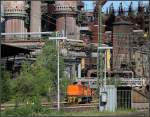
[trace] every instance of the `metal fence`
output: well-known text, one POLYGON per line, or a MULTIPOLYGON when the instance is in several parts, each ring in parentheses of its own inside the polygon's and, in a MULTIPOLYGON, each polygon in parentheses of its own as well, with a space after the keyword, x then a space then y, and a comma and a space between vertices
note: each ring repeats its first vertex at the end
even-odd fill
POLYGON ((117 108, 120 109, 131 109, 131 100, 132 102, 131 95, 131 89, 129 88, 125 89, 122 89, 124 90, 118 89, 117 90, 117 108))

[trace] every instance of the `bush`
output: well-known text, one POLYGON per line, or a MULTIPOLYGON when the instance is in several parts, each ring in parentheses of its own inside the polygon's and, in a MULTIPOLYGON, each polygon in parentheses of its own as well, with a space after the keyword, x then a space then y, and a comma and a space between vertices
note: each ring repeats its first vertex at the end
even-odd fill
POLYGON ((5 111, 2 115, 5 116, 29 116, 33 115, 37 113, 40 113, 44 111, 41 104, 38 96, 36 96, 31 98, 25 101, 29 102, 27 103, 23 106, 19 107, 18 106, 13 109, 9 109, 5 111))
POLYGON ((1 91, 2 89, 1 97, 1 101, 2 103, 10 100, 11 96, 11 92, 10 83, 10 77, 11 77, 9 72, 4 70, 2 70, 1 75, 1 91))
MULTIPOLYGON (((6 114, 8 114, 12 113, 12 115, 27 115, 35 113, 39 113, 45 111, 41 106, 41 102, 40 101, 41 97, 48 97, 49 101, 51 101, 50 98, 50 96, 54 95, 56 93, 57 83, 57 51, 54 43, 47 42, 45 46, 42 49, 42 53, 39 54, 35 62, 36 63, 31 64, 25 61, 22 65, 22 68, 16 79, 11 80, 11 89, 13 93, 13 97, 15 100, 16 106, 16 110, 10 110, 6 111, 6 114), (18 104, 20 103, 26 103, 27 105, 24 107, 18 108, 18 104)), ((61 73, 60 80, 60 88, 61 92, 65 92, 67 86, 69 82, 67 78, 65 77, 64 72, 64 61, 62 56, 60 56, 60 75, 61 73)))
POLYGON ((6 110, 3 114, 2 112, 2 116, 16 116, 14 117, 21 116, 27 116, 31 115, 32 111, 32 109, 28 107, 21 107, 17 108, 11 109, 6 110))

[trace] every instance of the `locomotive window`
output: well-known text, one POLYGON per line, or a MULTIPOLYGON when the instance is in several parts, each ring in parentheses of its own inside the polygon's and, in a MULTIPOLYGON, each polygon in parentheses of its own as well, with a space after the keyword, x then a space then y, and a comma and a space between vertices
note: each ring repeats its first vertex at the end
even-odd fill
POLYGON ((87 84, 85 82, 81 82, 82 86, 83 85, 87 84))
POLYGON ((77 84, 77 82, 73 82, 73 85, 77 84))
POLYGON ((92 73, 91 76, 92 77, 97 77, 97 74, 96 73, 92 73))

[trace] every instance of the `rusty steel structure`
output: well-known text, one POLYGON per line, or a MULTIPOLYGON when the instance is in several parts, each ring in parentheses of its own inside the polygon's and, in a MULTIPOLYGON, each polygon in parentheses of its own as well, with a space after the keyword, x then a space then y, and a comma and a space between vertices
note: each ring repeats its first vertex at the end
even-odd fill
MULTIPOLYGON (((119 11, 115 12, 114 8, 112 3, 106 13, 101 13, 102 19, 102 23, 99 30, 98 23, 98 10, 99 4, 104 5, 107 0, 101 0, 97 1, 94 10, 89 12, 82 9, 84 6, 81 1, 75 0, 71 1, 61 0, 52 1, 54 2, 36 1, 31 1, 27 4, 26 2, 22 1, 4 1, 2 2, 4 10, 3 18, 4 22, 4 33, 11 33, 19 32, 23 33, 26 32, 59 31, 63 33, 68 39, 76 39, 76 42, 61 42, 60 47, 60 52, 64 57, 65 64, 66 66, 65 71, 68 77, 73 80, 94 81, 95 85, 91 83, 91 86, 96 87, 97 75, 97 62, 98 54, 96 53, 98 45, 98 31, 102 30, 101 31, 101 44, 105 46, 112 46, 114 50, 110 50, 109 55, 110 57, 108 62, 110 65, 109 69, 106 70, 108 78, 108 83, 109 85, 109 80, 113 80, 113 78, 119 79, 123 85, 120 86, 127 86, 132 87, 135 92, 133 94, 133 98, 135 98, 135 105, 143 102, 138 100, 144 99, 144 103, 147 103, 147 99, 148 91, 145 94, 145 86, 148 90, 149 87, 148 82, 149 78, 148 53, 149 45, 148 40, 149 32, 149 21, 148 8, 146 7, 144 12, 142 5, 141 7, 139 3, 138 9, 136 15, 132 9, 132 5, 130 5, 128 10, 124 11, 121 3, 119 7, 119 11), (26 22, 28 22, 28 27, 25 26, 26 22), (27 16, 30 18, 26 21, 27 16), (134 87, 138 87, 136 91, 134 87), (85 17, 78 17, 82 15, 85 17), (28 7, 28 13, 26 7, 28 7), (125 73, 126 70, 129 73, 125 73)), ((30 56, 32 62, 35 61, 37 56, 41 51, 42 46, 47 42, 43 39, 47 38, 47 35, 32 35, 28 39, 26 35, 18 35, 14 36, 6 35, 3 41, 3 44, 25 48, 34 50, 30 56)), ((23 59, 19 57, 25 58, 25 55, 16 55, 17 58, 9 57, 8 61, 12 63, 12 67, 15 73, 21 65, 23 59), (15 65, 15 61, 19 61, 19 65, 16 65, 16 68, 13 68, 15 65)), ((103 53, 101 61, 103 61, 105 55, 103 53)), ((125 96, 119 100, 123 101, 125 96)))
MULTIPOLYGON (((26 12, 26 2, 22 1, 3 1, 4 10, 5 28, 5 33, 10 32, 27 32, 27 30, 31 32, 38 32, 42 31, 44 26, 44 30, 48 31, 53 27, 52 31, 58 31, 62 32, 70 39, 79 39, 83 40, 82 47, 78 47, 78 43, 73 43, 73 46, 70 46, 72 56, 79 50, 82 52, 75 55, 78 57, 85 59, 85 67, 83 71, 95 69, 96 63, 96 55, 93 59, 93 54, 92 54, 97 46, 98 40, 98 24, 97 20, 98 16, 98 5, 101 3, 103 6, 108 0, 103 0, 101 1, 97 1, 93 12, 89 12, 81 10, 85 5, 80 1, 57 1, 49 2, 31 1, 28 7, 30 7, 30 19, 29 21, 30 27, 26 28, 25 24, 26 12), (77 23, 77 17, 80 13, 79 10, 79 6, 81 12, 85 12, 85 18, 87 22, 86 26, 81 23, 77 23), (42 20, 48 22, 41 26, 42 20), (42 9, 44 8, 45 14, 43 14, 42 9), (81 30, 83 30, 84 34, 81 34, 81 30), (47 17, 44 17, 45 15, 46 13, 47 17), (54 22, 51 21, 52 18, 54 22)), ((124 17, 124 11, 118 11, 118 15, 115 15, 113 6, 111 5, 108 12, 106 14, 102 13, 103 17, 104 16, 102 28, 102 43, 113 47, 113 53, 111 50, 112 57, 111 66, 112 70, 118 70, 123 65, 128 65, 131 58, 131 54, 135 54, 138 52, 130 53, 129 49, 131 45, 130 44, 131 38, 128 34, 123 37, 116 34, 125 33, 129 33, 133 31, 128 23, 122 20, 128 21, 133 23, 133 28, 139 30, 139 26, 136 26, 132 19, 138 19, 137 22, 141 21, 140 15, 144 12, 139 10, 137 16, 133 17, 132 15, 131 4, 129 8, 128 15, 124 17)), ((25 35, 18 35, 18 39, 14 39, 14 42, 6 40, 8 39, 17 38, 13 36, 8 36, 4 42, 14 45, 23 46, 27 45, 29 48, 29 45, 34 45, 38 44, 34 42, 29 43, 29 42, 25 40, 20 42, 22 38, 26 39, 25 35)), ((144 22, 147 22, 142 26, 143 30, 147 32, 148 17, 147 15, 148 13, 147 8, 142 17, 146 18, 144 22)), ((37 38, 41 35, 34 35, 29 39, 37 38)), ((140 39, 136 38, 136 43, 142 43, 143 40, 140 42, 140 39)), ((136 64, 139 66, 135 71, 138 72, 140 68, 140 64, 136 64)), ((80 21, 85 20, 82 16, 80 21)), ((142 8, 139 4, 138 9, 142 8)), ((139 72, 140 76, 143 74, 139 72)), ((142 55, 146 57, 146 54, 142 55)), ((139 52, 142 53, 142 51, 139 52)))
POLYGON ((125 21, 122 21, 114 23, 113 30, 113 34, 114 32, 113 37, 114 35, 113 44, 113 70, 116 70, 117 71, 121 69, 122 65, 127 65, 125 66, 129 65, 130 57, 129 49, 130 45, 130 37, 131 33, 130 33, 132 30, 132 26, 131 28, 132 24, 130 23, 125 21))
MULTIPOLYGON (((2 5, 3 3, 4 13, 4 17, 3 15, 5 22, 5 31, 6 33, 15 32, 13 33, 18 32, 27 32, 27 28, 26 30, 24 23, 24 20, 26 16, 25 7, 25 2, 23 1, 3 1, 2 5)), ((11 39, 14 37, 10 36, 6 36, 6 39, 11 39)), ((23 38, 25 37, 22 35, 16 37, 23 38)))
POLYGON ((61 32, 65 32, 64 33, 68 38, 79 39, 79 28, 76 24, 76 20, 75 18, 77 14, 77 1, 56 1, 55 4, 56 5, 55 12, 54 12, 56 15, 56 30, 61 32))
MULTIPOLYGON (((31 1, 31 5, 30 18, 30 32, 41 32, 41 1, 31 1)), ((40 37, 41 37, 41 35, 35 35, 31 37, 37 37, 35 38, 40 37)))

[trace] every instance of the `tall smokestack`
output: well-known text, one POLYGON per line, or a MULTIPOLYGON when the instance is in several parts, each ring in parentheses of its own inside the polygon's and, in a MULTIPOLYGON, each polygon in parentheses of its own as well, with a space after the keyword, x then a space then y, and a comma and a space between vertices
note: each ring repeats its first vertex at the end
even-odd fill
POLYGON ((1 24, 0 32, 4 32, 4 19, 5 21, 4 16, 4 12, 3 1, 1 1, 1 19, 0 26, 1 24))
MULTIPOLYGON (((24 5, 25 7, 25 2, 23 1, 4 1, 3 3, 4 7, 4 11, 5 25, 5 33, 9 33, 22 32, 22 33, 27 31, 27 29, 26 29, 24 24, 24 20, 26 16, 25 8, 24 5)), ((26 36, 22 35, 16 35, 15 38, 17 37, 19 38, 23 38, 26 36)), ((6 39, 10 39, 14 38, 14 36, 5 36, 6 39)))
MULTIPOLYGON (((31 17, 30 24, 30 32, 41 32, 41 1, 31 1, 31 9, 30 16, 31 14, 30 19, 31 17)), ((31 37, 39 37, 40 39, 41 35, 31 35, 31 37)))
POLYGON ((76 23, 76 18, 75 18, 77 14, 76 15, 77 7, 77 1, 69 1, 61 0, 63 1, 58 1, 54 2, 56 3, 56 8, 55 12, 56 16, 56 30, 61 32, 63 31, 65 32, 65 36, 66 36, 71 39, 79 39, 79 29, 76 23))

